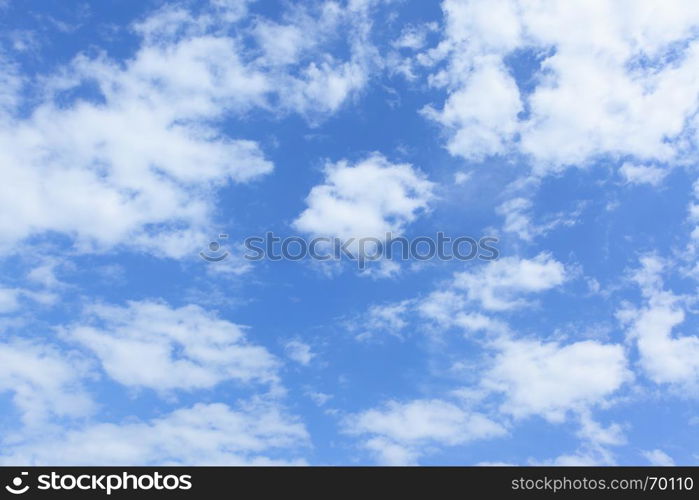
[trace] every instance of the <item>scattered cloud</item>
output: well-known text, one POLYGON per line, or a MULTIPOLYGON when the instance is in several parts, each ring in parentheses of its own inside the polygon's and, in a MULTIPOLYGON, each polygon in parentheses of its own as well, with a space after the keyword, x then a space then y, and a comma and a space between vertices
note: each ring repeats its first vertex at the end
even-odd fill
POLYGON ((36 439, 5 445, 0 456, 0 463, 15 465, 222 465, 261 465, 288 464, 289 460, 275 457, 280 451, 288 452, 297 457, 294 462, 303 463, 297 452, 308 445, 308 434, 303 425, 274 405, 263 401, 251 401, 235 409, 221 403, 196 404, 147 421, 136 420, 119 423, 94 423, 78 429, 67 429, 57 435, 38 435, 36 439))
POLYGON ((82 381, 89 376, 89 368, 83 360, 50 346, 24 339, 12 339, 4 338, 0 344, 0 393, 9 392, 13 394, 13 402, 21 414, 23 422, 30 427, 45 424, 50 417, 80 417, 88 415, 97 408, 82 381))
POLYGON ((469 412, 451 403, 441 400, 414 400, 403 403, 391 400, 381 407, 348 416, 344 423, 346 432, 354 435, 365 436, 363 446, 374 453, 382 464, 392 465, 414 464, 429 446, 455 446, 479 439, 486 439, 504 435, 506 431, 501 425, 478 413, 469 412))
POLYGON ((325 166, 325 183, 313 187, 306 200, 307 207, 292 224, 298 230, 320 236, 335 236, 343 239, 369 237, 384 239, 387 232, 397 234, 421 212, 428 208, 428 203, 432 197, 433 184, 419 171, 408 164, 394 164, 380 154, 375 154, 355 164, 343 161, 325 166))
POLYGON ((304 366, 308 366, 317 355, 311 351, 311 346, 298 340, 291 340, 285 344, 284 350, 289 359, 304 366))
POLYGON ((674 460, 666 453, 659 449, 643 451, 642 454, 648 461, 652 466, 674 466, 675 464, 674 460))
POLYGON ((143 301, 129 303, 123 307, 108 305, 95 305, 88 308, 82 320, 61 329, 63 338, 81 345, 96 356, 109 377, 124 385, 154 389, 160 391, 179 389, 191 390, 212 387, 225 380, 233 380, 245 383, 277 383, 278 360, 264 348, 248 341, 243 327, 222 319, 196 305, 173 308, 162 302, 143 301))
POLYGON ((690 1, 678 1, 667 7, 648 1, 623 4, 573 2, 562 5, 554 1, 534 2, 507 0, 487 3, 469 0, 446 0, 442 3, 445 19, 445 28, 440 44, 419 54, 418 60, 432 71, 430 78, 432 85, 446 90, 446 97, 441 107, 426 107, 425 114, 445 127, 449 134, 447 146, 452 154, 475 160, 491 155, 521 154, 532 159, 531 165, 538 174, 572 165, 582 165, 599 156, 630 156, 640 160, 664 163, 684 159, 684 139, 693 134, 699 84, 695 71, 699 50, 693 31, 699 22, 699 8, 690 1), (508 68, 508 58, 515 54, 530 57, 529 65, 519 73, 508 68))
POLYGON ((646 256, 641 259, 641 266, 633 275, 632 279, 641 289, 645 304, 640 307, 634 307, 628 304, 617 312, 617 318, 627 329, 627 338, 636 344, 640 356, 639 363, 646 375, 655 382, 661 384, 673 384, 695 393, 699 384, 699 337, 693 336, 673 335, 673 330, 685 321, 685 312, 682 298, 664 289, 662 277, 664 262, 655 256, 646 256))
POLYGON ((602 403, 632 377, 622 345, 604 344, 593 341, 584 341, 563 345, 551 342, 547 343, 534 340, 501 340, 499 346, 499 352, 494 360, 493 366, 484 377, 483 384, 491 390, 502 393, 504 400, 500 409, 516 418, 539 415, 554 423, 564 421, 567 411, 581 411, 602 403))
POLYGON ((625 163, 620 167, 619 172, 628 184, 647 184, 652 186, 656 186, 660 185, 668 173, 668 169, 664 169, 659 167, 640 165, 636 165, 629 163, 625 163))

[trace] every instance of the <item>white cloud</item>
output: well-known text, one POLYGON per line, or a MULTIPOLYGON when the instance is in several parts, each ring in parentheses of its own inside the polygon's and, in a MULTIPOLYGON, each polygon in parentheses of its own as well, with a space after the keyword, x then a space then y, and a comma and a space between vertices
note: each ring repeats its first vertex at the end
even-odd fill
POLYGON ((287 356, 292 360, 304 366, 308 366, 316 355, 316 354, 312 352, 310 345, 307 344, 298 340, 292 340, 287 342, 284 349, 287 356))
POLYGON ((582 412, 580 420, 581 427, 577 434, 581 439, 590 444, 600 446, 617 446, 626 444, 627 440, 621 425, 613 423, 605 427, 591 418, 589 412, 582 412))
POLYGON ((560 455, 551 460, 537 461, 532 461, 529 465, 540 466, 578 467, 608 466, 612 466, 616 465, 612 457, 606 449, 587 449, 583 447, 575 452, 560 455))
POLYGON ((352 332, 358 332, 355 338, 361 341, 372 339, 379 333, 386 333, 390 335, 400 337, 402 331, 408 324, 406 317, 411 312, 413 305, 413 300, 405 300, 397 303, 377 304, 371 305, 367 312, 356 318, 352 318, 347 324, 348 330, 352 332))
POLYGON ((621 323, 627 327, 627 337, 636 343, 640 357, 639 364, 650 379, 657 383, 666 383, 673 384, 696 393, 699 383, 699 336, 675 336, 672 331, 685 321, 685 312, 682 298, 663 289, 662 273, 664 269, 664 263, 656 257, 646 256, 641 259, 641 266, 633 275, 633 279, 639 286, 645 299, 645 305, 639 308, 627 306, 618 311, 617 316, 621 323))
POLYGON ((424 297, 383 305, 373 305, 362 319, 367 331, 359 335, 362 339, 370 337, 373 332, 383 330, 397 334, 408 325, 408 315, 416 312, 421 318, 436 322, 441 328, 458 327, 467 332, 483 332, 501 335, 509 333, 509 326, 498 318, 486 315, 482 311, 497 312, 519 309, 532 303, 525 298, 533 294, 544 292, 562 284, 567 278, 565 267, 548 253, 542 253, 531 259, 509 257, 490 262, 473 271, 455 272, 452 278, 424 297))
POLYGON ((426 38, 429 33, 437 30, 438 26, 435 22, 416 25, 410 25, 403 28, 398 38, 391 43, 392 46, 399 49, 404 49, 417 50, 422 48, 426 43, 426 38))
POLYGON ((21 290, 14 288, 2 287, 0 290, 0 313, 5 313, 12 312, 16 311, 19 307, 19 297, 21 293, 21 290))
POLYGON ((447 146, 450 153, 470 159, 478 159, 503 152, 506 145, 517 129, 517 115, 522 110, 517 86, 501 62, 491 58, 484 58, 471 72, 468 79, 461 88, 451 93, 444 104, 443 109, 438 111, 430 107, 425 108, 424 114, 448 128, 456 131, 449 141, 447 146))
POLYGON ((422 53, 418 58, 423 65, 436 68, 429 79, 433 85, 446 88, 447 95, 440 111, 428 107, 428 115, 443 125, 451 133, 446 147, 454 154, 469 158, 517 151, 532 157, 534 170, 541 173, 568 165, 582 164, 601 155, 631 156, 641 161, 668 162, 684 158, 686 146, 696 147, 695 127, 699 81, 695 70, 699 56, 699 44, 693 36, 699 23, 699 6, 690 0, 660 5, 654 1, 612 2, 579 0, 562 3, 554 0, 504 0, 486 3, 472 0, 445 0, 442 4, 446 26, 443 38, 439 45, 422 53), (531 75, 521 76, 527 89, 518 88, 515 76, 505 67, 508 57, 530 57, 531 75))
POLYGON ((271 404, 259 401, 254 401, 233 409, 222 403, 204 404, 200 403, 188 408, 182 408, 149 421, 129 421, 122 423, 94 423, 78 429, 68 429, 57 435, 41 435, 6 443, 0 456, 0 463, 18 465, 223 465, 267 464, 298 462, 298 448, 308 445, 308 435, 303 425, 271 404))
MULTIPOLYGON (((688 207, 688 222, 695 225, 695 226, 691 233, 691 238, 692 240, 689 246, 689 253, 697 253, 697 243, 699 240, 699 222, 699 181, 695 181, 693 188, 693 198, 688 207)), ((695 268, 695 273, 699 268, 695 268)))
POLYGON ((94 411, 94 405, 90 397, 83 387, 82 380, 87 374, 86 367, 82 361, 67 354, 63 354, 53 347, 18 339, 13 340, 5 339, 0 344, 0 392, 13 392, 13 402, 20 412, 24 423, 31 426, 42 424, 52 416, 63 417, 75 417, 84 416, 94 411))
POLYGON ((499 424, 478 413, 468 412, 453 404, 442 400, 415 400, 404 403, 389 401, 383 407, 369 410, 348 416, 345 421, 345 431, 354 435, 367 436, 363 443, 365 447, 375 453, 381 463, 393 465, 416 463, 417 459, 431 446, 456 446, 475 440, 496 437, 505 434, 505 429, 499 424))
POLYGON ((652 466, 674 466, 675 464, 674 460, 666 453, 659 449, 643 451, 642 454, 648 461, 652 466))
POLYGON ((383 340, 385 334, 396 337, 402 338, 403 330, 409 325, 410 317, 414 311, 416 304, 415 300, 408 299, 398 302, 392 303, 374 304, 369 306, 367 311, 352 317, 345 321, 344 324, 348 331, 355 334, 355 339, 359 341, 379 341, 383 340))
POLYGON ((371 330, 388 330, 396 333, 403 329, 407 324, 404 317, 408 311, 411 301, 407 300, 396 303, 380 305, 373 305, 369 308, 368 315, 366 322, 371 330))
POLYGON ((325 405, 329 401, 333 398, 333 395, 321 392, 310 391, 305 394, 318 406, 321 407, 325 405))
POLYGON ((125 246, 175 258, 194 253, 205 243, 212 223, 216 190, 232 182, 248 182, 272 171, 273 167, 255 141, 230 135, 218 126, 222 120, 259 107, 273 113, 298 112, 314 120, 333 112, 366 84, 372 59, 369 40, 368 4, 343 7, 328 2, 319 12, 301 6, 293 9, 287 24, 274 26, 261 18, 251 34, 258 33, 259 48, 246 46, 246 24, 238 25, 239 33, 231 29, 245 15, 245 2, 216 2, 202 7, 197 15, 179 6, 163 7, 133 26, 143 40, 131 59, 116 62, 103 54, 97 56, 77 55, 70 64, 38 80, 43 98, 30 105, 20 98, 22 81, 9 62, 0 105, 0 159, 6 181, 0 185, 0 252, 10 252, 13 246, 29 236, 51 232, 67 234, 81 251, 100 251, 125 246), (346 41, 351 45, 347 58, 334 58, 322 43, 331 33, 333 42, 346 41), (98 95, 66 103, 65 96, 89 87, 98 95), (288 56, 271 48, 270 39, 292 52, 288 56), (303 33, 300 37, 281 38, 281 33, 303 33), (30 113, 14 112, 30 106, 30 113))
POLYGON ((320 236, 335 236, 343 239, 369 237, 384 239, 387 232, 400 233, 406 224, 414 220, 419 212, 426 209, 432 197, 433 184, 420 172, 408 164, 393 164, 380 154, 375 154, 353 165, 345 161, 326 165, 325 170, 325 182, 313 188, 306 199, 307 207, 292 224, 298 230, 320 236))
POLYGON ((501 340, 498 344, 499 352, 495 358, 493 366, 484 376, 483 386, 493 391, 501 392, 505 398, 500 410, 519 418, 535 415, 540 415, 552 422, 564 421, 567 411, 581 411, 603 402, 631 378, 623 347, 619 345, 605 344, 593 341, 583 341, 565 345, 529 340, 501 340))
POLYGON ((473 173, 471 172, 456 172, 454 175, 454 184, 459 185, 461 185, 467 183, 472 177, 473 173))
POLYGON ((82 321, 61 329, 64 338, 80 344, 99 358, 106 373, 121 384, 158 390, 210 388, 223 381, 276 383, 278 362, 265 348, 247 342, 243 327, 219 318, 196 305, 173 308, 164 303, 144 301, 128 303, 125 307, 98 305, 90 307, 82 321))
POLYGON ((505 219, 503 226, 504 231, 517 234, 518 237, 526 241, 530 241, 537 232, 531 220, 529 212, 532 207, 532 201, 521 197, 517 197, 504 202, 496 208, 496 213, 504 217, 505 219))
POLYGON ((623 176, 627 183, 634 184, 648 184, 652 186, 658 186, 663 180, 668 173, 667 169, 652 166, 638 165, 628 163, 624 163, 619 170, 620 174, 623 176))
POLYGON ((469 300, 480 303, 485 310, 501 311, 525 306, 528 302, 520 296, 545 291, 562 284, 566 278, 565 267, 548 253, 541 253, 532 259, 522 259, 518 257, 507 257, 485 264, 479 271, 455 273, 452 283, 452 289, 463 292, 469 300))
POLYGON ((78 58, 72 68, 71 81, 56 91, 67 90, 88 81, 95 81, 104 95, 105 104, 80 103, 66 109, 45 101, 26 119, 18 120, 7 117, 0 122, 1 159, 10 182, 3 183, 0 189, 4 206, 0 220, 0 245, 6 248, 30 235, 50 231, 68 233, 82 250, 108 248, 122 244, 132 245, 175 257, 181 256, 201 244, 205 227, 209 223, 211 197, 215 188, 231 181, 244 182, 271 171, 272 167, 254 142, 227 138, 204 122, 219 117, 226 110, 239 104, 238 98, 223 95, 215 89, 224 88, 247 103, 245 87, 256 85, 254 76, 237 75, 235 46, 231 42, 211 37, 202 37, 166 47, 143 47, 123 69, 110 61, 78 58))

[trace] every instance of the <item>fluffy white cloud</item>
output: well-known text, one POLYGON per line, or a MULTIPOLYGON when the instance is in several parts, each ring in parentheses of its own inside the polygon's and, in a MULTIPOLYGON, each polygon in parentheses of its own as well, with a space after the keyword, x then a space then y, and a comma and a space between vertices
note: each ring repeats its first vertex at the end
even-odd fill
POLYGON ((298 449, 308 445, 308 435, 303 425, 270 403, 254 401, 233 409, 223 403, 197 404, 148 421, 133 421, 121 423, 97 423, 73 430, 66 430, 57 435, 39 435, 6 443, 0 455, 0 463, 16 465, 232 465, 287 463, 298 460, 298 449))
POLYGON ((469 310, 470 306, 469 301, 463 295, 452 290, 434 291, 418 302, 417 311, 421 317, 436 322, 442 327, 458 327, 467 332, 482 332, 502 334, 508 331, 507 325, 499 320, 485 315, 475 310, 469 310))
POLYGON ((532 157, 535 171, 541 172, 587 161, 601 155, 634 156, 640 161, 668 162, 682 157, 686 147, 696 143, 694 123, 699 93, 699 79, 695 70, 699 56, 699 45, 694 36, 699 20, 699 6, 690 0, 659 4, 650 0, 629 2, 530 0, 502 0, 487 3, 473 0, 445 0, 442 4, 445 17, 444 35, 441 44, 417 56, 422 65, 433 66, 447 62, 432 73, 430 80, 433 85, 446 88, 447 97, 440 109, 428 108, 427 113, 451 131, 448 147, 452 153, 468 158, 518 151, 532 157), (506 66, 509 56, 529 57, 531 74, 523 75, 519 87, 514 74, 506 66))
POLYGON ((540 415, 553 422, 563 421, 568 411, 581 411, 600 403, 631 379, 631 373, 628 369, 624 350, 621 345, 605 344, 593 341, 583 341, 565 345, 529 340, 500 340, 498 346, 500 351, 495 358, 493 366, 484 376, 483 384, 486 388, 503 394, 504 398, 501 410, 518 418, 534 415, 540 415))
MULTIPOLYGON (((474 271, 455 272, 451 278, 426 296, 394 303, 371 306, 362 319, 362 332, 357 338, 364 339, 371 337, 373 333, 381 330, 397 334, 407 326, 409 315, 416 313, 419 317, 436 323, 441 328, 458 327, 467 332, 484 332, 502 335, 511 333, 509 326, 499 319, 482 312, 498 312, 518 309, 530 304, 527 296, 546 291, 562 284, 567 278, 565 266, 547 253, 542 253, 531 259, 508 257, 484 264, 474 271)), ((351 330, 359 330, 355 325, 349 325, 351 330)))
POLYGON ((591 444, 601 446, 618 446, 626 443, 627 441, 621 425, 613 423, 607 427, 602 426, 601 424, 593 420, 588 412, 582 411, 581 416, 580 429, 577 434, 584 441, 591 444))
POLYGON ((352 94, 364 87, 373 57, 370 50, 368 13, 371 6, 365 3, 342 7, 330 1, 316 8, 292 7, 286 24, 275 24, 260 17, 250 28, 244 2, 215 2, 201 7, 197 14, 178 6, 164 7, 133 26, 143 40, 131 59, 121 61, 79 54, 71 64, 37 81, 42 98, 29 104, 20 98, 22 79, 8 62, 7 85, 0 97, 0 162, 4 181, 0 185, 0 252, 6 252, 26 237, 55 231, 70 236, 81 251, 105 250, 124 245, 172 257, 194 253, 208 238, 216 190, 231 182, 247 182, 272 171, 273 167, 254 140, 229 136, 218 123, 256 107, 275 113, 299 112, 314 119, 337 110, 352 94), (344 40, 351 46, 346 60, 332 57, 322 42, 344 40), (66 96, 77 93, 82 99, 66 101, 66 96), (261 45, 249 47, 250 35, 261 45), (15 113, 29 106, 30 112, 15 113))
POLYGON ((694 392, 699 388, 699 336, 673 335, 673 330, 685 321, 685 312, 682 298, 663 289, 662 273, 665 265, 658 257, 647 256, 641 259, 641 267, 633 274, 633 279, 639 286, 646 302, 642 307, 636 308, 628 305, 618 311, 617 317, 627 328, 627 337, 636 343, 639 355, 639 364, 650 379, 657 383, 665 383, 674 384, 694 392))
POLYGON ((490 57, 473 69, 467 82, 460 88, 449 95, 442 109, 438 111, 428 106, 424 111, 425 115, 437 121, 444 126, 455 131, 448 143, 448 149, 454 155, 477 159, 502 152, 517 129, 517 115, 522 109, 518 90, 514 81, 502 63, 490 57))
POLYGON ((415 463, 428 446, 452 446, 464 444, 474 440, 502 436, 506 431, 502 426, 481 414, 467 411, 447 401, 433 399, 431 400, 416 400, 405 402, 389 401, 383 407, 366 411, 348 416, 345 421, 345 431, 353 435, 368 436, 363 443, 365 447, 375 453, 381 463, 394 465, 415 463))
POLYGON ((51 417, 77 417, 87 415, 95 408, 90 397, 83 387, 82 380, 87 374, 86 367, 82 361, 48 346, 19 339, 14 340, 4 339, 0 344, 0 393, 9 392, 13 393, 13 403, 21 413, 23 422, 27 425, 32 426, 41 424, 51 417))
POLYGON ((338 237, 343 239, 369 237, 384 239, 386 232, 400 233, 404 226, 415 219, 419 212, 426 209, 432 196, 433 184, 420 172, 408 164, 393 164, 380 154, 375 154, 353 165, 343 161, 325 166, 325 183, 313 187, 306 200, 308 206, 293 223, 298 230, 316 235, 338 237))
POLYGON ((79 343, 98 357, 106 373, 115 380, 127 386, 144 387, 160 390, 210 388, 223 381, 275 383, 277 379, 278 360, 263 347, 252 344, 246 340, 243 327, 221 319, 195 305, 173 308, 161 302, 130 302, 124 307, 99 305, 89 308, 83 321, 62 329, 64 339, 79 343))
POLYGON ((0 244, 5 250, 27 236, 48 231, 64 232, 73 237, 82 249, 105 248, 127 244, 158 251, 175 258, 198 247, 210 215, 210 201, 214 188, 230 181, 243 182, 272 171, 272 167, 254 142, 227 138, 204 122, 220 116, 232 104, 216 89, 224 88, 244 99, 244 87, 255 87, 254 77, 238 73, 235 44, 213 37, 201 37, 166 47, 144 47, 123 69, 110 61, 79 58, 72 69, 72 80, 60 90, 68 90, 85 82, 95 81, 104 97, 105 103, 93 104, 84 101, 67 108, 49 102, 41 103, 27 119, 17 119, 7 116, 0 120, 0 161, 7 180, 0 187, 0 244), (216 55, 228 59, 227 63, 214 59, 216 55))

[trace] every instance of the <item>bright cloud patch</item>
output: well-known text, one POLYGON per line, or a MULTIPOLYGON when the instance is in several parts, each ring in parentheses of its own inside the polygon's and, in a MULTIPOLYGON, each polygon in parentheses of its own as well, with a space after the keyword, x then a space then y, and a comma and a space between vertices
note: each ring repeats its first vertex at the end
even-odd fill
POLYGON ((243 327, 221 319, 197 306, 190 305, 175 309, 163 303, 151 302, 131 302, 125 307, 99 305, 91 307, 86 315, 85 321, 63 329, 63 337, 80 344, 97 356, 107 374, 115 380, 125 385, 159 390, 209 388, 225 380, 254 381, 267 383, 276 381, 277 360, 264 348, 247 342, 243 327))
POLYGON ((346 421, 346 431, 352 434, 367 435, 364 446, 379 456, 382 463, 395 465, 415 463, 424 448, 430 445, 452 446, 462 444, 474 440, 502 436, 505 432, 504 428, 481 414, 468 412, 453 404, 442 400, 416 400, 403 403, 389 401, 384 407, 370 410, 350 416, 346 421))
POLYGON ((505 398, 502 409, 518 418, 539 414, 548 420, 556 422, 564 419, 567 411, 579 411, 602 402, 631 378, 623 348, 619 345, 603 344, 592 341, 584 341, 562 346, 558 344, 524 340, 514 341, 503 341, 493 367, 485 376, 485 385, 492 390, 502 392, 505 398))
POLYGON ((652 186, 656 186, 660 184, 667 174, 667 170, 657 167, 641 165, 636 165, 629 163, 625 163, 619 170, 620 173, 628 183, 635 184, 648 184, 652 186))
POLYGON ((189 408, 182 408, 156 419, 118 424, 108 423, 97 423, 56 436, 41 436, 35 442, 31 439, 5 447, 0 455, 0 463, 38 465, 120 465, 124 464, 143 465, 260 465, 289 462, 275 457, 280 451, 306 447, 308 435, 303 425, 270 404, 262 402, 250 402, 235 410, 222 403, 197 404, 189 408))
POLYGON ((468 299, 479 303, 484 309, 498 311, 521 307, 527 304, 523 296, 534 293, 542 292, 562 284, 566 277, 564 266, 550 255, 542 253, 532 259, 523 259, 507 257, 490 263, 477 272, 463 272, 455 274, 452 285, 453 289, 464 293, 468 299))
POLYGON ((61 353, 56 349, 28 341, 16 340, 0 342, 0 393, 9 392, 13 394, 13 400, 20 412, 25 423, 31 425, 41 424, 51 416, 68 417, 75 417, 87 415, 94 409, 93 401, 85 390, 81 380, 86 374, 86 366, 81 362, 61 353))
POLYGON ((422 211, 426 209, 432 196, 433 184, 419 171, 408 164, 394 164, 381 155, 374 155, 353 165, 345 161, 327 165, 325 169, 325 182, 313 188, 306 199, 308 207, 294 222, 294 226, 301 231, 324 236, 336 236, 343 239, 369 237, 384 239, 386 232, 398 233, 422 211))
POLYGON ((685 321, 685 313, 682 298, 662 289, 663 262, 655 257, 647 256, 641 259, 642 267, 634 274, 634 280, 640 287, 646 302, 641 308, 628 307, 622 308, 617 315, 621 322, 626 325, 628 338, 636 343, 640 356, 640 363, 644 371, 654 382, 675 384, 696 393, 699 383, 699 337, 690 335, 673 335, 673 330, 685 321))
POLYGON ((198 15, 179 7, 163 8, 133 27, 143 40, 133 57, 123 62, 80 54, 61 72, 41 81, 41 99, 26 116, 18 111, 28 106, 15 92, 8 95, 6 108, 0 115, 0 162, 6 182, 0 183, 0 250, 5 251, 29 236, 51 232, 65 233, 75 240, 80 250, 102 250, 124 245, 179 258, 201 246, 212 223, 212 201, 217 189, 233 182, 246 182, 271 172, 273 168, 256 141, 244 138, 246 131, 224 132, 218 124, 224 117, 239 116, 255 107, 282 113, 295 111, 315 117, 331 113, 366 82, 367 47, 359 48, 366 35, 366 6, 342 8, 331 5, 319 11, 298 7, 289 25, 260 22, 254 29, 244 24, 238 28, 255 32, 265 55, 247 46, 244 37, 225 34, 244 14, 244 3, 233 2, 230 7, 214 3, 198 15), (348 61, 308 51, 336 39, 338 31, 352 32, 353 47, 348 61), (97 98, 83 98, 65 106, 66 96, 94 86, 97 98), (291 54, 274 49, 271 40, 282 41, 285 34, 291 54), (303 31, 303 38, 292 36, 303 31))
POLYGON ((501 0, 495 3, 468 0, 447 0, 442 4, 446 24, 442 43, 419 56, 419 62, 429 66, 445 61, 445 65, 433 73, 431 83, 448 91, 441 109, 427 108, 427 114, 452 132, 447 146, 452 153, 470 159, 516 151, 533 156, 535 169, 541 171, 566 165, 582 164, 599 155, 631 155, 643 160, 666 162, 684 156, 682 138, 692 134, 699 84, 695 71, 699 50, 694 31, 699 23, 699 8, 691 1, 661 4, 651 1, 641 1, 628 4, 579 1, 574 2, 501 0), (517 79, 507 66, 508 59, 518 52, 531 55, 529 73, 517 79))

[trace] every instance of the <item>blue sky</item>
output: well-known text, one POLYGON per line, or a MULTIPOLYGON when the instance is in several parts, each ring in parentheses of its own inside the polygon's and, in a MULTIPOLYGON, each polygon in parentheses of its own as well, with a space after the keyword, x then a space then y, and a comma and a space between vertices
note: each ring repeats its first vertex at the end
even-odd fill
POLYGON ((10 464, 659 464, 697 464, 699 337, 696 332, 699 189, 696 172, 699 88, 699 7, 693 2, 628 2, 336 0, 304 2, 213 0, 206 2, 0 2, 0 427, 0 462, 10 464), (283 237, 380 237, 387 231, 403 236, 498 237, 498 260, 376 261, 362 272, 354 262, 245 261, 242 240, 269 231, 283 237), (228 259, 206 263, 198 253, 223 232, 228 259))

